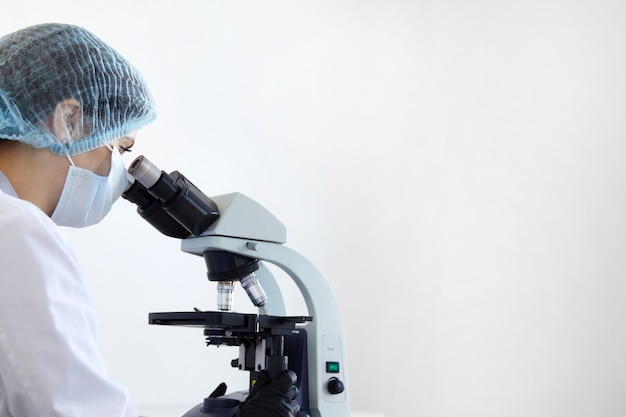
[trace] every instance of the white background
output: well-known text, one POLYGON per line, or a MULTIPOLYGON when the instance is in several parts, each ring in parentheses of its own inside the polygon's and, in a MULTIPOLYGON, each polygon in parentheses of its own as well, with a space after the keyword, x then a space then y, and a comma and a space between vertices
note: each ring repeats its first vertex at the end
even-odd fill
MULTIPOLYGON (((140 133, 134 155, 144 154, 166 171, 180 170, 210 196, 239 190, 271 210, 288 227, 288 245, 308 257, 328 278, 341 305, 346 326, 352 409, 385 413, 389 417, 420 416, 626 416, 626 164, 626 24, 626 3, 620 0, 441 1, 120 1, 92 2, 61 0, 46 2, 2 0, 3 34, 34 23, 58 21, 83 25, 123 53, 145 74, 158 104, 159 119, 140 133)), ((223 379, 235 389, 246 377, 227 365, 236 351, 204 347, 201 331, 147 326, 147 312, 215 308, 215 286, 206 281, 203 260, 179 252, 179 242, 160 235, 135 214, 133 206, 122 200, 103 223, 85 231, 68 231, 91 281, 101 320, 102 349, 112 378, 127 387, 137 407, 162 404, 195 405, 223 379)), ((246 308, 242 293, 235 308, 246 308)))

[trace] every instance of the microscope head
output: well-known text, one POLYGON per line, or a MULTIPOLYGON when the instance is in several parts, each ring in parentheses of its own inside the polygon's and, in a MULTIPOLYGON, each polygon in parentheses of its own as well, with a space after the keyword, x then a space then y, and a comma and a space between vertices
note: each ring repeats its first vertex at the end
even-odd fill
MULTIPOLYGON (((192 239, 204 234, 234 235, 247 231, 249 235, 237 237, 250 238, 257 236, 266 239, 284 239, 286 229, 268 211, 264 211, 265 216, 255 221, 244 213, 250 204, 256 204, 256 211, 262 207, 238 193, 217 197, 224 211, 223 222, 218 221, 222 217, 217 203, 202 192, 178 171, 168 174, 158 168, 144 156, 139 156, 129 165, 128 173, 135 180, 125 191, 122 196, 138 206, 137 211, 147 221, 163 234, 180 239, 192 239), (280 226, 271 228, 275 233, 267 233, 266 223, 274 218, 271 224, 280 226)), ((232 294, 235 281, 240 281, 250 299, 256 307, 264 307, 267 297, 254 274, 260 267, 260 260, 221 250, 203 250, 199 255, 204 257, 210 281, 218 282, 218 310, 230 311, 232 307, 232 294)))

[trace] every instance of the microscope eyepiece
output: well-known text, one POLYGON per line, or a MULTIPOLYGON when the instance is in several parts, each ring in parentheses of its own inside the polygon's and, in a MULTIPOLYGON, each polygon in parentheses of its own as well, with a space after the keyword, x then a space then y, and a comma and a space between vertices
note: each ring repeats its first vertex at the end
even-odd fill
POLYGON ((129 166, 128 171, 134 178, 147 188, 152 187, 159 179, 161 175, 161 170, 158 168, 142 155, 134 160, 129 166))

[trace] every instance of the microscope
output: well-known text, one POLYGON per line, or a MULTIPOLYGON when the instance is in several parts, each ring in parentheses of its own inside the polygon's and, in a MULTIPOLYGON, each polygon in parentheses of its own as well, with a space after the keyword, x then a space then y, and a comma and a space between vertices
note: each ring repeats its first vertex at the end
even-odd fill
POLYGON ((288 369, 296 373, 299 393, 296 399, 302 409, 297 417, 350 417, 350 408, 342 318, 338 304, 328 283, 319 271, 304 257, 286 246, 286 229, 280 221, 261 205, 239 192, 209 198, 178 171, 165 173, 143 156, 138 156, 127 169, 131 183, 122 196, 136 205, 139 215, 166 236, 181 239, 181 251, 204 258, 208 280, 217 284, 217 305, 215 311, 155 312, 149 314, 149 324, 199 327, 204 330, 206 345, 239 347, 239 356, 231 362, 232 367, 249 372, 249 386, 244 390, 227 394, 223 385, 182 417, 235 417, 239 403, 245 399, 262 371, 272 380, 288 369), (275 278, 265 263, 275 265, 292 279, 302 295, 308 310, 306 315, 287 316, 283 296, 275 278), (241 284, 259 314, 245 314, 232 311, 234 285, 241 284))

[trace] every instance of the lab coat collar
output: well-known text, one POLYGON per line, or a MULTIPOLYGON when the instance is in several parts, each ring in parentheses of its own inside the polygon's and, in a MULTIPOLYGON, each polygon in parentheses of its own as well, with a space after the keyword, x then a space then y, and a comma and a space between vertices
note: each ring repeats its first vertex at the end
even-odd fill
POLYGON ((4 174, 0 171, 0 191, 1 191, 6 194, 10 195, 14 197, 19 198, 19 197, 11 184, 4 174))

